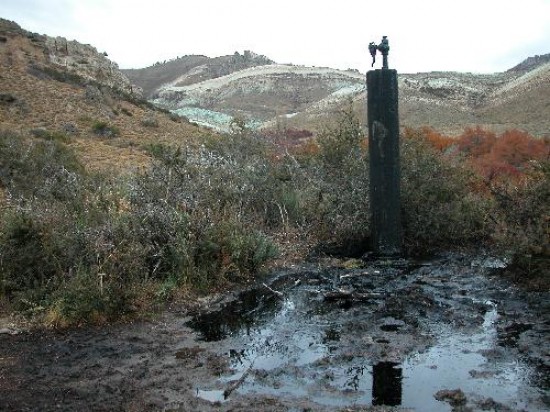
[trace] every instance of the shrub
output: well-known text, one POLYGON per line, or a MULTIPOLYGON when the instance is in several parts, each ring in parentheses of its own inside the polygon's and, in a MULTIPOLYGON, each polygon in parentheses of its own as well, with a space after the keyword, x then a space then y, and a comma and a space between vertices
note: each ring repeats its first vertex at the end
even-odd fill
POLYGON ((0 104, 8 105, 16 102, 17 100, 17 98, 11 94, 9 93, 0 93, 0 104))
POLYGON ((79 195, 79 177, 83 172, 83 168, 72 150, 57 139, 45 140, 29 140, 15 134, 6 132, 0 132, 0 184, 8 190, 14 198, 24 197, 29 198, 37 196, 54 200, 67 200, 79 195))
POLYGON ((128 109, 124 107, 122 107, 121 106, 120 111, 127 116, 132 117, 133 115, 133 113, 128 109))
POLYGON ((531 168, 525 171, 525 178, 518 182, 499 182, 492 186, 492 192, 497 202, 500 223, 496 236, 500 249, 512 255, 513 259, 512 264, 517 276, 532 283, 535 278, 545 283, 545 287, 550 284, 550 161, 531 163, 531 168))
POLYGON ((108 197, 112 187, 105 191, 82 187, 85 195, 62 201, 50 201, 47 197, 22 200, 22 207, 7 211, 0 227, 0 268, 3 292, 14 301, 14 306, 22 310, 42 308, 51 315, 56 312, 56 323, 82 323, 84 314, 94 317, 100 312, 106 319, 114 316, 114 310, 122 310, 128 299, 114 301, 115 297, 108 294, 114 288, 126 297, 133 286, 133 282, 142 278, 131 277, 136 272, 143 271, 143 266, 136 267, 141 250, 130 249, 134 254, 124 251, 123 259, 118 255, 119 250, 111 235, 117 228, 122 215, 114 200, 108 197), (99 295, 96 289, 85 290, 84 285, 97 283, 97 275, 103 271, 106 275, 107 295, 99 295), (118 260, 123 260, 127 267, 117 266, 118 260), (109 301, 105 301, 105 296, 109 296, 109 301), (78 316, 70 313, 79 312, 78 316))
POLYGON ((45 322, 50 325, 60 327, 88 324, 97 324, 119 318, 128 312, 129 306, 128 302, 132 294, 126 285, 122 285, 108 279, 104 282, 100 280, 99 276, 94 276, 86 272, 75 275, 62 284, 52 293, 46 314, 45 322))
POLYGON ((405 243, 409 252, 422 254, 433 250, 464 246, 482 246, 489 238, 491 232, 490 219, 492 205, 490 199, 472 190, 477 184, 478 178, 456 158, 445 156, 433 147, 422 132, 409 130, 403 137, 401 146, 402 162, 402 207, 405 243))
POLYGON ((492 132, 477 127, 466 129, 464 133, 456 139, 456 143, 459 154, 464 155, 478 173, 487 180, 521 179, 523 175, 523 170, 529 168, 529 162, 533 160, 544 161, 550 156, 550 141, 543 139, 537 139, 524 132, 517 130, 507 130, 499 136, 492 132))
POLYGON ((462 135, 457 138, 457 144, 460 152, 472 157, 478 157, 489 154, 496 140, 496 134, 490 131, 487 131, 478 126, 474 128, 467 128, 462 135))
POLYGON ((228 221, 218 223, 218 224, 205 232, 203 237, 199 240, 196 260, 199 267, 206 266, 211 273, 218 273, 218 276, 225 277, 230 276, 233 281, 241 277, 247 277, 256 271, 268 260, 276 256, 278 250, 268 238, 258 231, 243 227, 240 223, 228 221))
POLYGON ((152 279, 159 279, 163 280, 172 275, 184 277, 190 264, 189 248, 187 239, 189 232, 187 214, 158 203, 154 205, 137 203, 133 201, 131 213, 125 213, 112 222, 112 228, 105 228, 109 247, 101 250, 100 258, 102 263, 101 269, 108 273, 126 277, 130 280, 145 281, 152 279))
POLYGON ((156 128, 159 127, 159 123, 157 119, 156 118, 151 116, 146 116, 148 117, 144 117, 141 121, 141 124, 146 127, 152 128, 156 128))
POLYGON ((268 259, 272 257, 273 249, 266 246, 270 242, 256 231, 253 227, 261 227, 266 218, 266 194, 257 189, 268 176, 259 157, 253 154, 258 148, 249 148, 245 151, 233 151, 227 147, 240 144, 229 137, 227 141, 213 141, 207 142, 212 149, 202 148, 171 149, 165 146, 157 145, 151 148, 158 159, 149 173, 135 180, 130 197, 133 212, 141 225, 153 218, 151 230, 141 234, 138 239, 149 239, 147 234, 154 230, 156 234, 147 247, 155 257, 162 256, 182 259, 178 264, 157 271, 165 277, 175 275, 201 287, 211 285, 231 272, 233 279, 249 275, 268 259), (185 217, 185 225, 171 230, 177 216, 185 217), (176 245, 180 245, 182 250, 171 250, 176 245), (157 249, 165 244, 167 249, 157 249), (160 232, 163 237, 158 238, 160 232))
POLYGON ((67 83, 79 86, 85 85, 86 81, 83 77, 75 73, 65 70, 59 70, 53 67, 47 66, 32 65, 30 68, 35 75, 40 78, 44 77, 60 82, 67 83))
POLYGON ((56 273, 56 268, 51 256, 48 228, 41 222, 37 221, 24 212, 19 214, 13 213, 6 213, 3 217, 3 222, 0 240, 0 269, 2 284, 1 290, 8 294, 17 291, 23 291, 27 289, 39 289, 45 287, 47 283, 52 281, 56 273))
POLYGON ((314 186, 317 192, 315 198, 309 197, 313 207, 313 229, 317 236, 324 242, 335 242, 342 245, 347 243, 362 242, 368 236, 370 228, 369 185, 369 164, 364 135, 357 117, 350 106, 338 114, 335 126, 327 128, 318 135, 319 152, 312 155, 319 160, 310 164, 314 186))
POLYGON ((6 211, 0 224, 1 290, 21 310, 46 313, 50 322, 58 325, 77 324, 107 320, 127 311, 132 298, 128 292, 140 285, 149 284, 211 287, 228 280, 237 281, 248 278, 276 253, 273 243, 259 230, 267 220, 267 205, 278 192, 274 191, 265 200, 260 189, 270 187, 270 179, 282 182, 268 165, 261 145, 249 145, 250 141, 237 141, 242 137, 234 136, 225 141, 207 141, 211 148, 179 150, 160 145, 152 147, 156 155, 155 166, 147 173, 123 180, 109 182, 105 178, 86 174, 68 147, 56 140, 23 139, 12 134, 3 134, 0 141, 1 181, 11 195, 13 208, 6 211), (105 273, 105 288, 98 287, 99 273, 105 273))
POLYGON ((51 132, 44 128, 39 128, 31 130, 31 134, 35 137, 40 138, 46 140, 53 140, 58 141, 64 143, 69 143, 71 139, 67 134, 58 132, 51 132))
POLYGON ((92 130, 96 135, 104 137, 115 137, 119 135, 120 134, 120 130, 115 126, 111 125, 106 122, 100 121, 95 121, 92 126, 92 130))
POLYGON ((189 123, 189 119, 187 117, 178 115, 174 113, 170 112, 169 112, 168 116, 170 120, 176 123, 179 123, 183 121, 189 123))
POLYGON ((161 143, 149 143, 151 144, 147 144, 144 148, 149 154, 156 158, 161 159, 165 157, 165 156, 169 156, 169 153, 173 151, 173 149, 166 145, 161 143))
MULTIPOLYGON (((170 298, 178 287, 211 288, 226 283, 247 280, 278 252, 268 233, 279 234, 294 230, 324 245, 331 244, 346 252, 364 243, 369 234, 368 149, 358 121, 350 107, 340 113, 335 123, 303 148, 283 155, 248 130, 243 122, 236 122, 230 135, 205 138, 201 147, 174 147, 156 143, 146 148, 154 157, 152 167, 140 174, 119 179, 86 173, 69 146, 51 132, 41 129, 26 137, 0 132, 0 184, 11 199, 0 220, 0 291, 23 311, 47 313, 48 322, 57 325, 96 323, 127 314, 141 287, 156 291, 156 299, 170 298)), ((543 273, 539 262, 548 262, 550 168, 543 160, 535 164, 526 159, 520 160, 525 178, 512 181, 486 180, 475 174, 468 161, 472 153, 495 154, 496 140, 487 151, 483 142, 469 145, 465 155, 448 145, 447 139, 431 129, 408 130, 402 138, 402 208, 407 250, 414 253, 461 246, 480 246, 490 241, 493 228, 497 227, 499 245, 511 245, 515 264, 532 274, 543 273)), ((112 126, 96 121, 94 129, 103 130, 112 126)), ((531 142, 516 136, 511 141, 525 142, 531 142)))

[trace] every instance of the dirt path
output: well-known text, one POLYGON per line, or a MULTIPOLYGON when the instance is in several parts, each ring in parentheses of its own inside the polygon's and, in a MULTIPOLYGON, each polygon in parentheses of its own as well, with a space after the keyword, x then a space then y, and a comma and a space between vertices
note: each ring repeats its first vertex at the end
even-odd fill
POLYGON ((550 293, 524 293, 494 275, 491 260, 454 255, 430 262, 397 265, 378 262, 357 269, 307 267, 278 272, 269 280, 271 290, 261 285, 242 294, 230 294, 217 303, 214 296, 200 313, 167 312, 154 321, 62 332, 42 331, 13 335, 0 333, 0 410, 19 411, 82 410, 107 411, 177 410, 182 411, 249 411, 470 410, 547 410, 550 406, 550 293))

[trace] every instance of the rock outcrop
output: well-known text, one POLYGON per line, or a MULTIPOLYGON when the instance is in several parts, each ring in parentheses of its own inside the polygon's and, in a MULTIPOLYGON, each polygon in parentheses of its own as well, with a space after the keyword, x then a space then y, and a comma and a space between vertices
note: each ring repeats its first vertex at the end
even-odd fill
POLYGON ((106 52, 99 53, 96 48, 90 45, 82 44, 76 41, 70 41, 63 37, 54 37, 44 36, 44 41, 50 61, 57 66, 62 69, 82 77, 108 86, 139 97, 144 96, 141 88, 132 84, 128 77, 119 70, 118 64, 108 59, 106 52))
POLYGON ((0 43, 7 43, 11 39, 22 44, 22 39, 26 39, 34 45, 34 54, 25 56, 34 61, 35 67, 39 69, 46 67, 50 69, 57 70, 62 74, 78 76, 87 81, 93 82, 134 96, 139 99, 143 97, 142 88, 132 84, 128 77, 122 73, 116 63, 108 59, 106 52, 100 53, 95 47, 74 41, 70 41, 63 37, 51 37, 46 35, 29 32, 21 28, 17 23, 0 18, 0 43), (42 51, 42 56, 36 52, 42 51))
POLYGON ((545 64, 550 63, 550 53, 547 54, 531 56, 526 59, 519 64, 508 70, 508 72, 519 72, 524 73, 534 69, 540 66, 545 64))

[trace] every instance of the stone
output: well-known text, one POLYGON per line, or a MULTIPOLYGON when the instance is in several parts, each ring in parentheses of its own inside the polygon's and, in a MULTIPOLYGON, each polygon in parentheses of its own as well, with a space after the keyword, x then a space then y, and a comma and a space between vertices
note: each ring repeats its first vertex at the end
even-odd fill
POLYGON ((85 96, 87 100, 95 102, 100 102, 102 99, 102 94, 98 87, 91 85, 87 85, 85 91, 85 96))
POLYGON ((78 133, 78 129, 76 125, 72 123, 65 123, 63 126, 63 131, 68 134, 70 135, 74 135, 78 133))
POLYGON ((0 328, 0 335, 4 334, 11 335, 16 335, 21 333, 21 331, 11 328, 0 328))
POLYGON ((434 396, 436 400, 440 401, 444 401, 448 402, 452 406, 459 406, 465 404, 467 400, 464 392, 460 389, 449 390, 445 389, 446 390, 441 390, 437 392, 434 396))

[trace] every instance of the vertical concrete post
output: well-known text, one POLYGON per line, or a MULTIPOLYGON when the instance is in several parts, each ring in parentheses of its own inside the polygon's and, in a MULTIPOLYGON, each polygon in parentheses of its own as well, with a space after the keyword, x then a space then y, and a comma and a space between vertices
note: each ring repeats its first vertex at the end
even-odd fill
POLYGON ((372 70, 367 73, 368 115, 369 141, 371 227, 372 248, 375 254, 381 256, 399 256, 402 252, 402 239, 400 193, 399 127, 398 112, 398 94, 397 71, 384 68, 380 70, 372 70))

